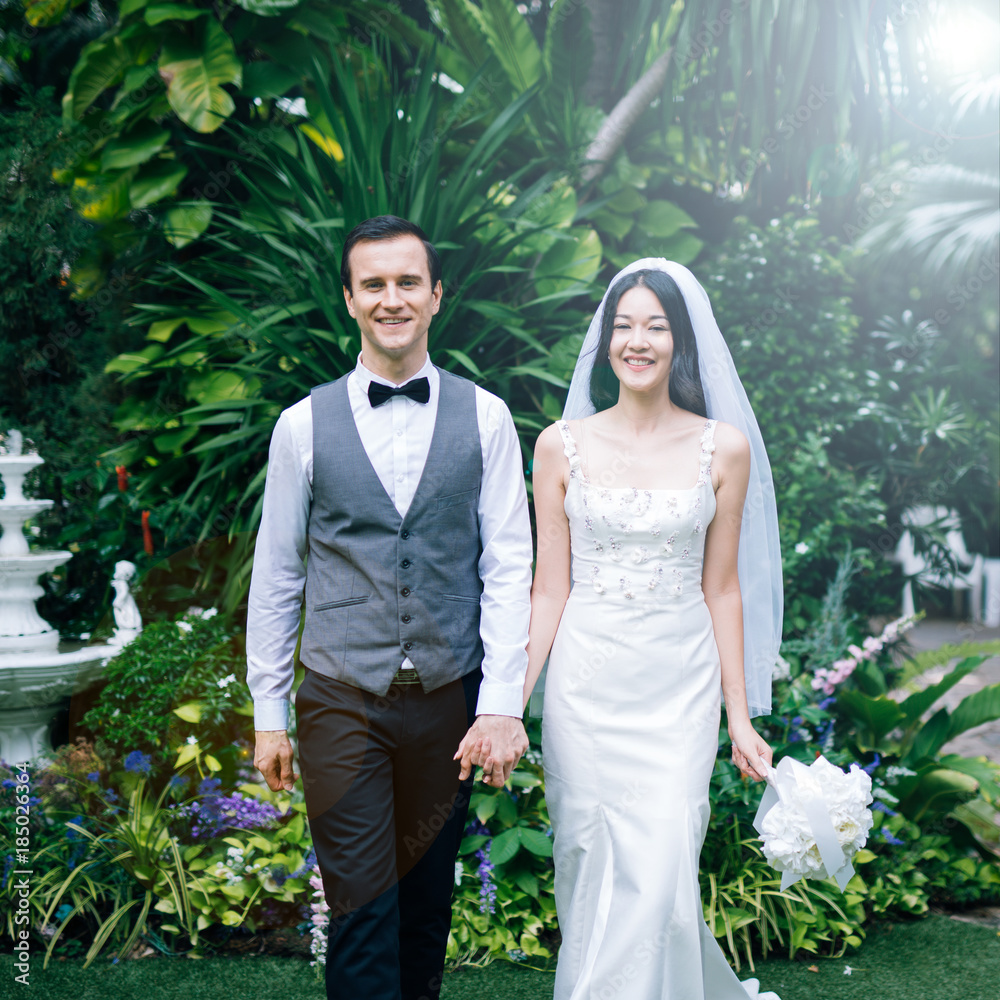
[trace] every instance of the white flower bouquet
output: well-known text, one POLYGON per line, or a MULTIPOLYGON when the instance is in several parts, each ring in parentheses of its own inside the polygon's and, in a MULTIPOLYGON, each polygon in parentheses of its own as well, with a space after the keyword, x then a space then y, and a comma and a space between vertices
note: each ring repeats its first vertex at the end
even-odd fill
POLYGON ((850 862, 857 850, 864 846, 874 818, 867 806, 873 801, 871 777, 855 763, 845 772, 819 755, 810 766, 785 756, 776 767, 766 769, 767 787, 754 821, 755 828, 761 836, 763 853, 771 865, 782 874, 781 890, 802 878, 824 879, 832 876, 843 890, 855 870, 850 862))

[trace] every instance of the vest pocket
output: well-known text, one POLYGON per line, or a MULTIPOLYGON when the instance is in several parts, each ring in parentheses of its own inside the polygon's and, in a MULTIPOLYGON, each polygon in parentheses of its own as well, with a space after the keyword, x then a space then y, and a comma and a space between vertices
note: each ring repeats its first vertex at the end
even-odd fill
POLYGON ((437 498, 437 509, 440 510, 455 506, 466 504, 478 499, 479 491, 479 487, 463 492, 437 498))
POLYGON ((441 598, 445 600, 454 601, 479 605, 480 603, 480 597, 464 596, 460 595, 440 594, 441 598))
POLYGON ((313 609, 314 613, 326 610, 362 604, 369 602, 370 596, 359 596, 336 601, 315 605, 313 609))

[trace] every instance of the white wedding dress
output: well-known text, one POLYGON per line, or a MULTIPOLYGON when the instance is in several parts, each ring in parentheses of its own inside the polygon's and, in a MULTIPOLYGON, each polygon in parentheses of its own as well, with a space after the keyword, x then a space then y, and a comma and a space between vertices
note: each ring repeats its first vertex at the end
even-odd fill
MULTIPOLYGON (((545 684, 542 744, 547 800, 554 831, 555 893, 561 936, 554 1000, 742 1000, 758 996, 756 979, 741 985, 703 919, 697 866, 710 815, 709 784, 716 758, 721 706, 721 671, 711 617, 700 586, 705 534, 717 507, 710 474, 716 420, 705 421, 698 478, 691 488, 651 490, 607 488, 587 480, 566 422, 558 422, 571 470, 565 505, 571 533, 573 584, 551 651, 545 684)), ((758 997, 779 1000, 772 992, 758 997)))

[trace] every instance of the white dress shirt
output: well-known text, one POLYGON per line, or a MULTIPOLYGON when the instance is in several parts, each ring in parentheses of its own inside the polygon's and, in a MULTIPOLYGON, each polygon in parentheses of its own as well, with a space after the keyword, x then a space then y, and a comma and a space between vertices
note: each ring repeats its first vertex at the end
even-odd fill
MULTIPOLYGON (((305 563, 313 477, 313 436, 311 400, 308 396, 281 413, 272 434, 262 511, 249 594, 247 632, 247 680, 254 702, 254 721, 256 730, 288 729, 288 712, 306 571, 305 563)), ((476 385, 476 404, 483 468, 478 514, 482 553, 477 567, 483 583, 480 632, 484 648, 483 674, 476 713, 521 717, 530 608, 531 538, 520 446, 509 410, 499 398, 476 385)), ((347 380, 349 401, 361 442, 379 479, 402 518, 406 514, 422 475, 435 425, 441 377, 428 358, 413 378, 427 377, 431 397, 425 405, 402 395, 373 408, 367 396, 370 381, 395 385, 365 368, 360 358, 347 380)), ((413 667, 406 658, 400 666, 413 667)))

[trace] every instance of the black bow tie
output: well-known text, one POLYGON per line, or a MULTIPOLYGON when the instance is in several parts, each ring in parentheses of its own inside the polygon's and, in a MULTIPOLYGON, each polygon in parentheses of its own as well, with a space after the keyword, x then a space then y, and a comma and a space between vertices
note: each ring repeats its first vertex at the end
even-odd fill
POLYGON ((428 378, 422 377, 413 380, 400 387, 392 387, 371 381, 368 388, 368 397, 372 407, 377 407, 394 396, 402 395, 407 396, 419 403, 427 403, 430 395, 428 378))

